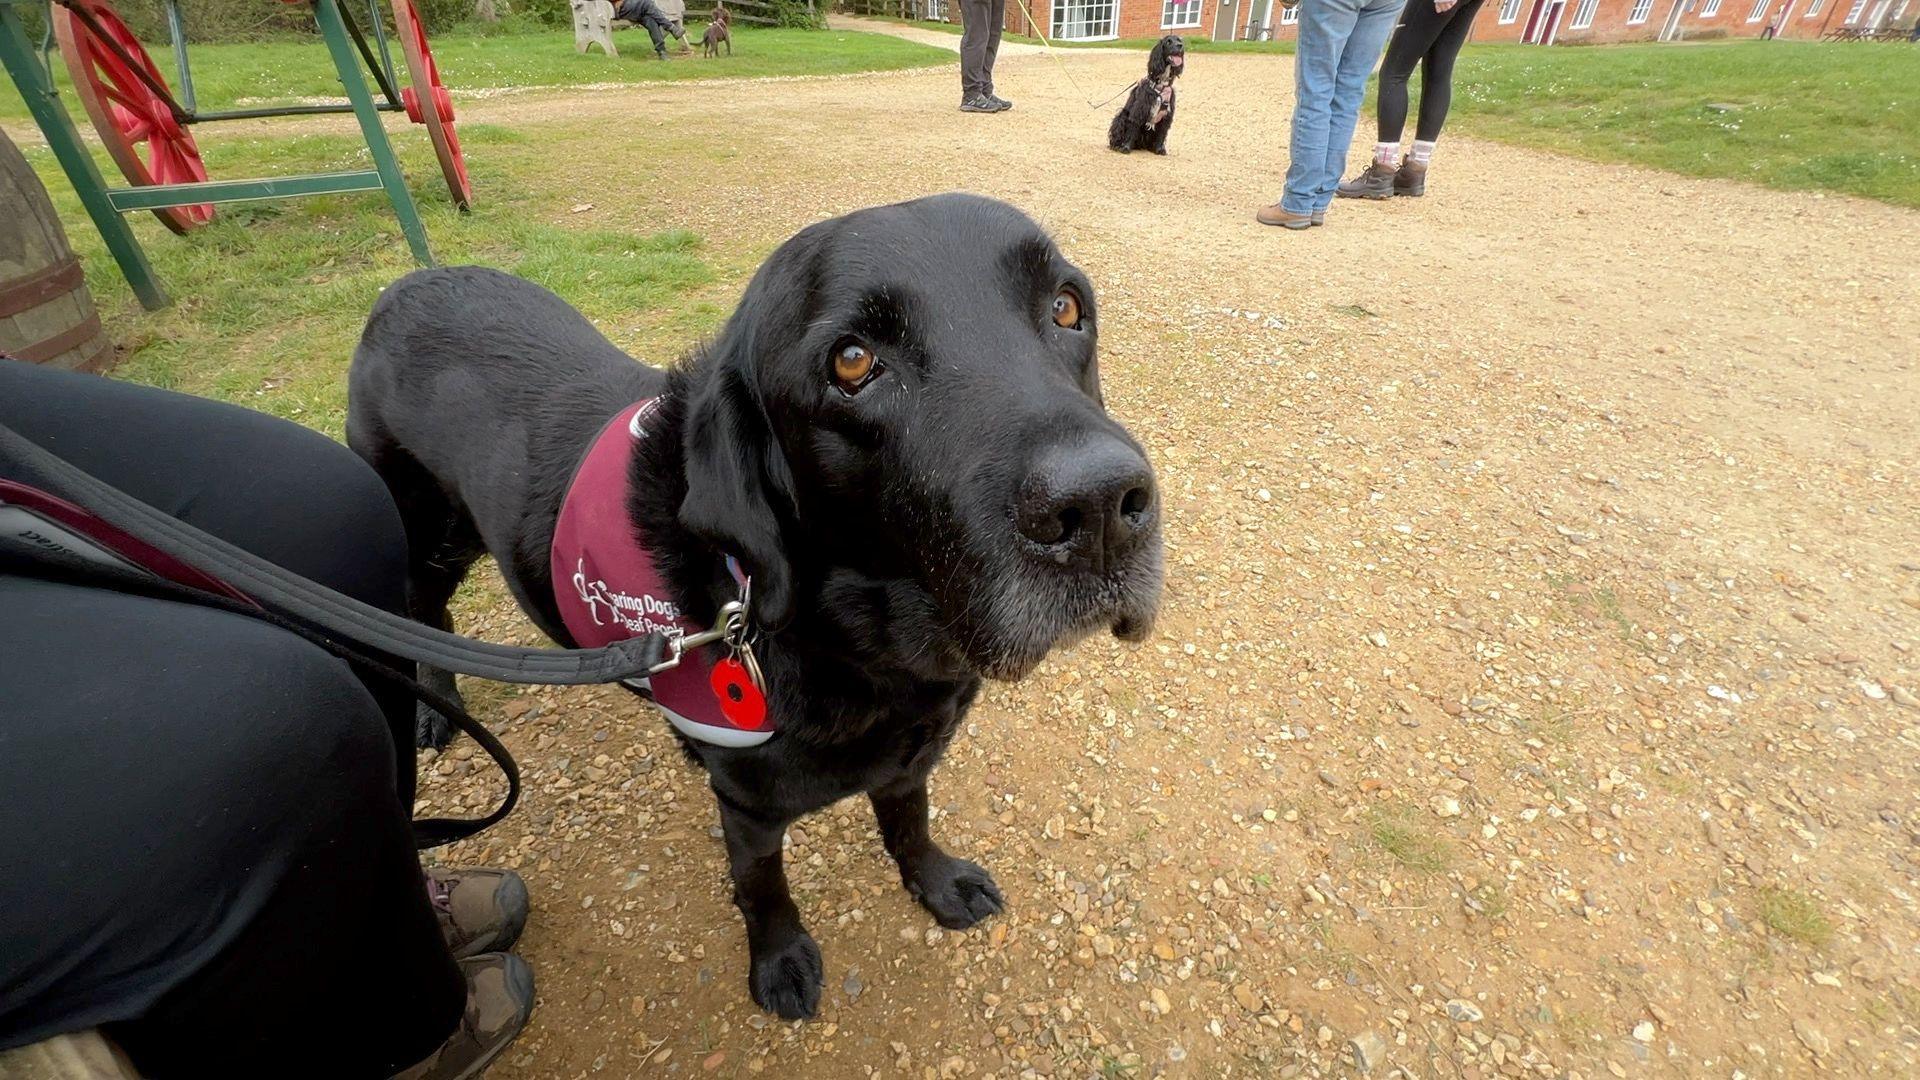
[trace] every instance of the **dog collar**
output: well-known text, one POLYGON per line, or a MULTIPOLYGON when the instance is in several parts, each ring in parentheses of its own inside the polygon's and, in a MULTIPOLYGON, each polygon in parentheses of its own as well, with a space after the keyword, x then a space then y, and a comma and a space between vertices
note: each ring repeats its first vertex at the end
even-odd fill
MULTIPOLYGON (((661 398, 638 401, 615 415, 593 440, 573 475, 557 518, 550 560, 551 583, 562 620, 577 647, 590 648, 650 633, 681 639, 707 631, 685 617, 628 511, 631 465, 661 398)), ((728 643, 714 642, 684 650, 679 666, 624 683, 655 703, 679 732, 696 741, 724 747, 752 747, 768 741, 776 731, 762 693, 741 658, 751 661, 751 650, 741 646, 737 657, 728 643)), ((746 595, 750 582, 730 557, 727 566, 746 595)))

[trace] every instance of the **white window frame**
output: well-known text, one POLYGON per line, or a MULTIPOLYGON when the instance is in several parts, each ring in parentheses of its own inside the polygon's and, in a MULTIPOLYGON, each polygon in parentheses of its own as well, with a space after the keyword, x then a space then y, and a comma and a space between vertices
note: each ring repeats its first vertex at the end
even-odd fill
POLYGON ((1502 25, 1512 24, 1517 21, 1519 11, 1522 5, 1520 0, 1503 0, 1498 13, 1498 23, 1502 25))
POLYGON ((1718 15, 1721 5, 1721 0, 1704 0, 1704 3, 1699 12, 1699 16, 1704 19, 1712 18, 1718 15))
POLYGON ((1073 2, 1066 0, 1054 0, 1050 5, 1050 21, 1053 26, 1053 39, 1069 41, 1105 41, 1118 39, 1119 0, 1080 0, 1073 2), (1103 35, 1085 32, 1096 20, 1085 17, 1069 22, 1068 13, 1082 14, 1099 9, 1106 9, 1108 30, 1103 35))
POLYGON ((1803 18, 1812 18, 1817 16, 1824 6, 1825 0, 1811 0, 1810 6, 1804 14, 1803 18))
POLYGON ((1869 0, 1855 0, 1844 21, 1844 25, 1855 26, 1868 5, 1869 0))
MULTIPOLYGON (((1573 30, 1583 30, 1591 28, 1594 20, 1599 0, 1579 0, 1569 22, 1568 29, 1573 30)), ((1717 3, 1719 0, 1707 0, 1711 3, 1717 3)))
POLYGON ((1745 21, 1749 24, 1759 22, 1767 13, 1773 0, 1755 0, 1754 5, 1745 21))
POLYGON ((1162 0, 1162 19, 1161 28, 1165 30, 1186 29, 1199 29, 1201 25, 1203 0, 1162 0))
POLYGON ((1646 23, 1650 15, 1653 5, 1653 0, 1634 0, 1633 6, 1626 21, 1627 25, 1637 25, 1646 23))
POLYGON ((1301 5, 1297 4, 1292 6, 1282 7, 1281 12, 1280 24, 1284 26, 1294 26, 1298 25, 1301 5))

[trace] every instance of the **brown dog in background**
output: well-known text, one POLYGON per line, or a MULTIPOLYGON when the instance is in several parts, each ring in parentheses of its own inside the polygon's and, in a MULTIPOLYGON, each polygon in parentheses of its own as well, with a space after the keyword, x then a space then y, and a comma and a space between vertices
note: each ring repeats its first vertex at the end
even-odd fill
POLYGON ((723 3, 716 2, 706 27, 702 43, 704 57, 718 58, 720 44, 726 43, 727 55, 731 56, 730 14, 723 3))

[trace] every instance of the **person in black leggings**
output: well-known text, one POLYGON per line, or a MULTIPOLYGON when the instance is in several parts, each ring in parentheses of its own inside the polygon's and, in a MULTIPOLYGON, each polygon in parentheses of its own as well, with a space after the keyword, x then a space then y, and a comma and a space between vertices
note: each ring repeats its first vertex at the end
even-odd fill
POLYGON ((1424 195, 1428 165, 1450 107, 1453 66, 1469 34, 1483 0, 1408 0, 1401 22, 1388 43, 1380 72, 1377 99, 1377 139, 1374 158, 1366 171, 1339 186, 1336 194, 1348 198, 1380 199, 1424 195), (1408 81, 1417 65, 1422 73, 1420 105, 1414 141, 1401 161, 1401 144, 1409 106, 1408 81))
MULTIPOLYGON (((519 878, 493 871, 421 871, 410 826, 414 781, 414 702, 408 693, 271 624, 212 608, 99 587, 26 563, 1 562, 0 576, 0 1076, 26 1071, 32 1043, 97 1027, 144 1077, 438 1078, 473 1075, 517 1033, 533 1003, 526 964, 500 950, 518 934, 527 905, 519 878)), ((294 572, 370 604, 401 611, 407 559, 402 525, 384 485, 356 455, 320 434, 270 416, 203 399, 0 359, 0 422, 102 481, 294 572)), ((0 479, 23 480, 0 454, 0 479)), ((23 528, 16 510, 0 527, 23 528)))

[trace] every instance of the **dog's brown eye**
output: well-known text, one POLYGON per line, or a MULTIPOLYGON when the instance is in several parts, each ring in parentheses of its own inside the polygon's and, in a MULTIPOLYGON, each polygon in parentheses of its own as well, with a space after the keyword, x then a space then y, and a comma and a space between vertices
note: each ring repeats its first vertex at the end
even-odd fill
POLYGON ((1073 329, 1078 327, 1081 321, 1081 305, 1078 296, 1071 289, 1063 289, 1057 294, 1052 303, 1052 317, 1054 322, 1063 328, 1073 329))
POLYGON ((848 393, 857 392, 874 375, 878 363, 870 349, 860 343, 848 343, 839 350, 834 359, 834 375, 841 389, 848 393))

